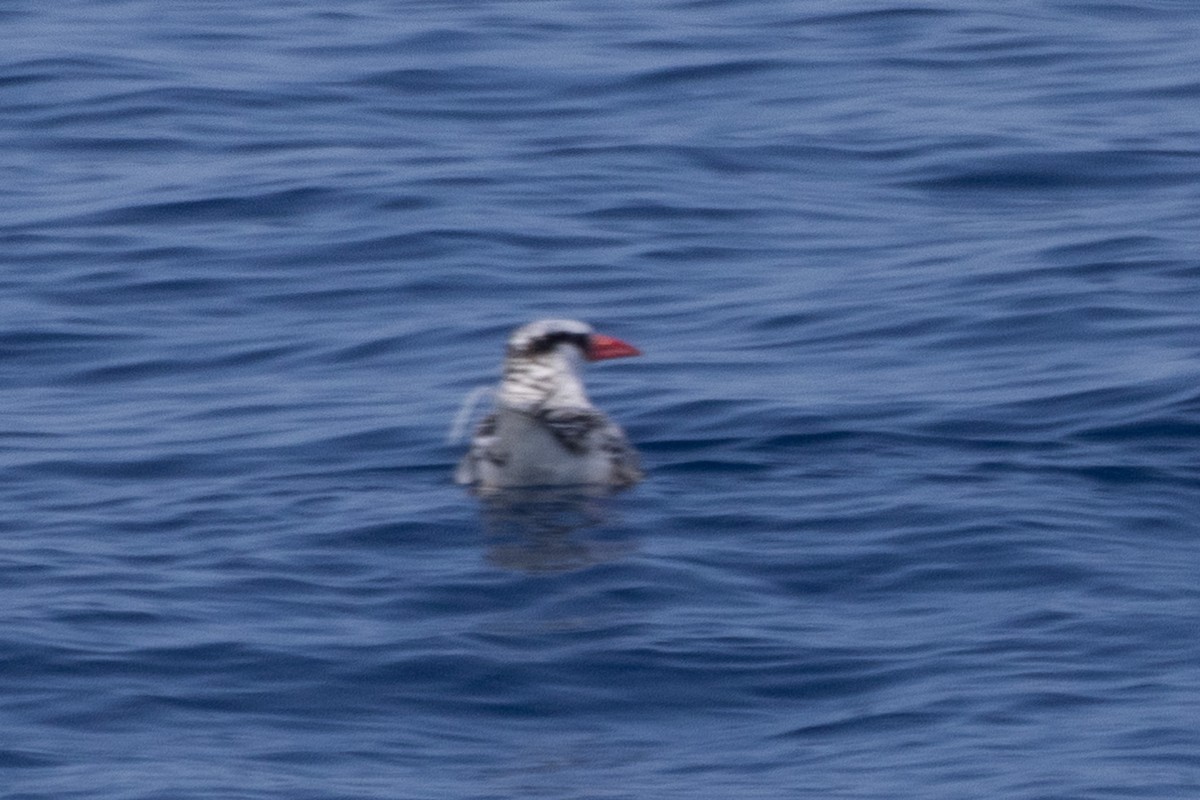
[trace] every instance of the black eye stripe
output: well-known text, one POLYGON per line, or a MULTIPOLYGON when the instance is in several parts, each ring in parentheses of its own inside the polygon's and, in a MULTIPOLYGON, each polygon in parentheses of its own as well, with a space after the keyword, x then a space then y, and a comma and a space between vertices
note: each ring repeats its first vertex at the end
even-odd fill
POLYGON ((575 344, 582 350, 586 352, 589 338, 587 334, 558 331, 547 334, 532 341, 529 346, 529 352, 535 354, 548 352, 560 344, 565 342, 575 344))

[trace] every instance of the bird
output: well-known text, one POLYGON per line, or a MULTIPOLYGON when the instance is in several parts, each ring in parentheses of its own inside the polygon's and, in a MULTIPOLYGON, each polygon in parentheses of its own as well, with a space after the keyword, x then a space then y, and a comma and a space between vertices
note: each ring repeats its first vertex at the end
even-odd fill
POLYGON ((455 481, 485 494, 511 488, 585 486, 621 489, 637 483, 643 476, 637 453, 621 428, 591 403, 585 391, 580 371, 586 362, 641 355, 637 348, 617 338, 595 332, 590 325, 576 320, 542 319, 518 327, 509 337, 494 410, 480 421, 467 452, 455 471, 455 481))

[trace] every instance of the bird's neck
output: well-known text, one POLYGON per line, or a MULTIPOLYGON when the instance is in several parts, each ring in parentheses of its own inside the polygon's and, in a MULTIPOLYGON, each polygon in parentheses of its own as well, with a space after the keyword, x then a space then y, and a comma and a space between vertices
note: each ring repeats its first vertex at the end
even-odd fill
POLYGON ((580 407, 586 408, 591 406, 575 363, 569 358, 556 353, 551 353, 544 357, 535 359, 523 358, 506 360, 504 368, 504 375, 500 386, 498 400, 501 406, 524 412, 535 412, 545 408, 580 407))

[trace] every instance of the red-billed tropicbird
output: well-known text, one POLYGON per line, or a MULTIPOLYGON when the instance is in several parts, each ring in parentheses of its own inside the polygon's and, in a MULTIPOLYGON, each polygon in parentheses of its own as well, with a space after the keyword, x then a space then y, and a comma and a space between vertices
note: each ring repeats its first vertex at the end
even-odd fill
POLYGON ((639 355, 638 349, 618 339, 594 332, 588 324, 572 320, 549 319, 532 322, 514 331, 509 338, 495 410, 481 421, 472 439, 471 446, 456 470, 455 481, 485 491, 513 487, 587 485, 621 488, 636 483, 642 476, 636 453, 621 428, 593 406, 586 395, 580 374, 583 362, 639 355))

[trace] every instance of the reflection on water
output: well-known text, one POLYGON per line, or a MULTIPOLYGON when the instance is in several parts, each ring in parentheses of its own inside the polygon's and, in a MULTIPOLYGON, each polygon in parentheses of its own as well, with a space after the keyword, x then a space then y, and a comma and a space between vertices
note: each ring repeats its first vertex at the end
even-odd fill
POLYGON ((485 557, 490 563, 503 568, 532 573, 566 572, 620 559, 635 550, 634 543, 618 539, 613 528, 614 515, 604 490, 546 488, 511 490, 489 494, 481 498, 487 549, 485 557))

